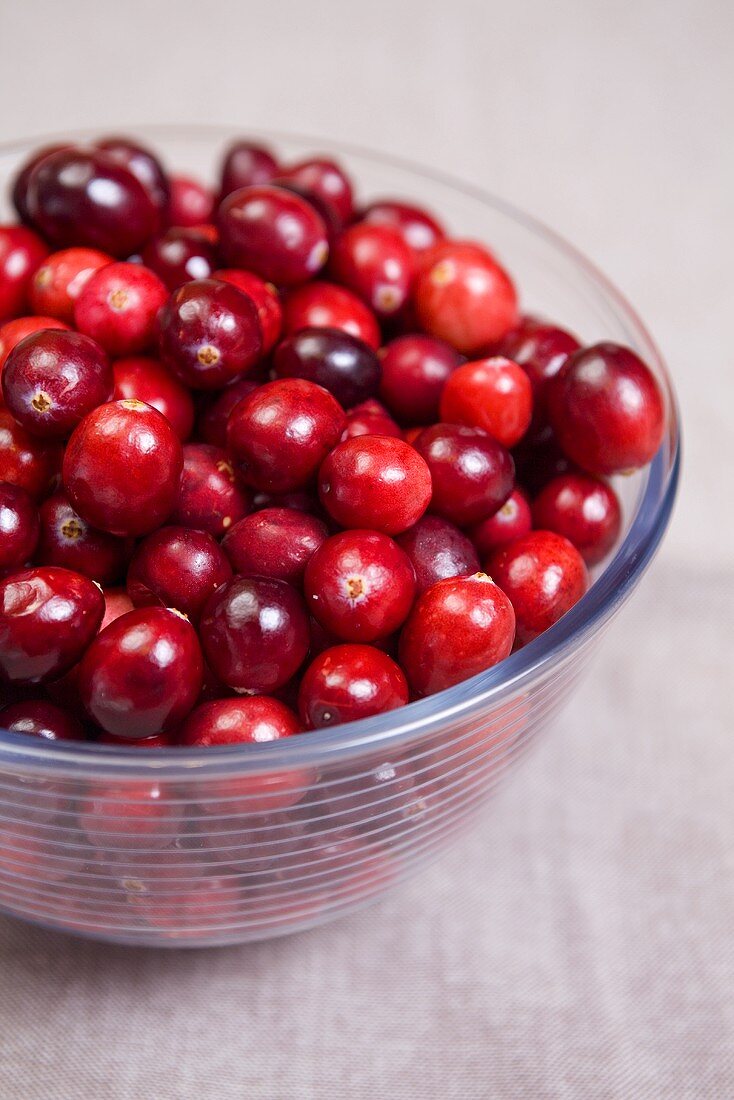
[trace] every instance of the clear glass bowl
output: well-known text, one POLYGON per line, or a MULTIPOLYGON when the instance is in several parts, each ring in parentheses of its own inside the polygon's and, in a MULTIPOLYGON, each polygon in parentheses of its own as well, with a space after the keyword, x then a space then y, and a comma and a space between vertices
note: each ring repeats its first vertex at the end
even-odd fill
MULTIPOLYGON (((385 157, 317 139, 267 134, 287 158, 320 151, 340 158, 356 179, 362 200, 386 195, 413 198, 435 210, 455 234, 486 241, 504 259, 521 289, 524 309, 546 314, 590 342, 606 338, 630 345, 652 366, 667 395, 670 427, 650 468, 618 483, 625 510, 624 533, 613 557, 601 568, 588 594, 552 629, 496 667, 449 690, 388 714, 277 743, 210 750, 148 751, 34 741, 31 737, 0 732, 0 909, 58 930, 121 943, 153 945, 214 945, 248 941, 308 928, 354 909, 417 871, 457 837, 568 697, 603 630, 636 587, 664 534, 674 501, 679 470, 679 432, 675 402, 659 351, 632 308, 596 268, 554 233, 509 204, 453 179, 385 157)), ((135 130, 160 150, 170 168, 210 178, 224 143, 237 134, 228 128, 149 128, 135 130)), ((5 194, 10 176, 32 145, 0 149, 0 188, 5 194)))

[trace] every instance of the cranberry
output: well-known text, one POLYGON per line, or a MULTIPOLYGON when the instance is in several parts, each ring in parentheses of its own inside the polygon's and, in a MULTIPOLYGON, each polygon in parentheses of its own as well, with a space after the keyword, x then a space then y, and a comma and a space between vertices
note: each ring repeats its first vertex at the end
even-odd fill
POLYGON ((76 663, 96 633, 104 613, 104 601, 100 589, 88 578, 62 568, 40 567, 16 573, 0 582, 0 678, 10 682, 39 683, 60 676, 76 663))
POLYGON ((506 501, 513 489, 514 464, 508 451, 481 429, 441 423, 423 430, 414 442, 414 447, 427 463, 432 477, 433 491, 430 510, 461 526, 476 523, 492 514, 506 501))
POLYGON ((117 257, 124 258, 136 252, 155 232, 158 220, 158 212, 148 193, 136 177, 109 155, 99 151, 81 148, 69 148, 53 153, 42 160, 31 173, 28 188, 28 204, 34 222, 46 238, 59 248, 75 245, 96 248, 117 257))
POLYGON ((132 173, 142 185, 158 212, 160 223, 167 217, 170 195, 170 187, 167 175, 156 155, 146 147, 127 137, 111 136, 96 142, 96 147, 132 173))
POLYGON ((343 641, 370 642, 390 634, 401 626, 410 611, 416 592, 415 576, 409 558, 391 538, 377 531, 346 531, 331 537, 314 554, 307 565, 304 580, 306 595, 312 615, 326 628, 343 641))
POLYGON ((437 581, 456 576, 466 576, 480 571, 480 562, 471 540, 452 523, 437 516, 425 515, 415 525, 398 537, 396 541, 408 556, 415 572, 419 595, 437 581))
POLYGON ((13 704, 0 710, 0 728, 13 733, 21 733, 51 741, 60 740, 82 741, 86 739, 82 726, 72 715, 51 703, 44 700, 30 700, 25 702, 13 704))
POLYGON ((32 499, 24 489, 16 485, 0 481, 0 573, 13 569, 20 568, 32 557, 38 542, 40 527, 38 511, 32 499))
POLYGON ((159 344, 162 357, 174 373, 186 384, 197 389, 216 389, 251 370, 259 359, 262 349, 262 335, 256 307, 252 299, 230 284, 213 280, 196 280, 186 284, 173 293, 159 315, 159 344))
POLYGON ((86 282, 76 301, 74 312, 75 323, 78 330, 97 341, 112 356, 130 355, 144 350, 153 342, 158 311, 168 299, 168 292, 159 278, 149 269, 139 264, 127 263, 112 263, 99 270, 86 282))
POLYGON ((33 170, 40 162, 53 153, 73 147, 68 143, 54 143, 40 148, 31 154, 21 167, 12 183, 12 198, 13 204, 21 220, 27 224, 31 224, 33 219, 28 204, 29 181, 33 170))
POLYGON ((130 565, 127 576, 127 591, 136 607, 153 605, 173 608, 183 613, 193 622, 197 621, 209 596, 221 585, 231 578, 232 572, 228 559, 214 538, 206 532, 182 527, 163 527, 147 536, 139 546, 130 565))
POLYGON ((501 339, 517 322, 517 295, 509 276, 488 251, 477 244, 447 240, 436 245, 425 253, 414 285, 414 301, 421 325, 429 334, 446 340, 462 353, 470 356, 479 353, 489 345, 501 339))
POLYGON ((265 185, 243 188, 224 199, 218 213, 221 252, 229 265, 244 268, 277 285, 296 285, 313 277, 323 266, 328 256, 328 247, 325 224, 313 207, 300 197, 281 188, 265 185))
POLYGON ((547 426, 546 393, 546 382, 557 374, 569 356, 580 348, 578 340, 572 335, 559 327, 541 322, 531 317, 523 317, 520 322, 500 343, 499 352, 520 365, 528 375, 533 389, 533 416, 529 432, 530 438, 538 438, 547 426))
POLYGON ((247 378, 237 380, 226 387, 223 391, 214 395, 201 406, 196 426, 196 436, 205 443, 225 449, 227 441, 226 433, 229 415, 240 400, 258 387, 259 383, 253 379, 247 378))
POLYGON ((279 378, 300 377, 321 385, 335 396, 342 406, 349 408, 371 396, 377 391, 381 374, 380 363, 374 350, 358 338, 338 329, 318 328, 306 328, 286 338, 276 348, 273 363, 275 373, 279 378))
POLYGON ((58 443, 42 441, 26 432, 7 409, 0 408, 0 480, 23 487, 36 501, 48 495, 57 479, 61 461, 61 447, 58 443))
MULTIPOLYGON (((47 329, 63 330, 68 331, 68 325, 51 317, 39 316, 26 316, 9 321, 0 327, 0 380, 5 362, 12 351, 26 337, 47 329)), ((0 392, 0 404, 2 404, 2 396, 0 392)))
POLYGON ((262 145, 247 141, 237 141, 230 145, 223 160, 221 175, 220 197, 224 198, 240 188, 267 183, 279 173, 279 164, 269 149, 262 145))
POLYGON ((263 743, 300 733, 300 727, 297 717, 289 708, 275 699, 265 696, 254 696, 247 698, 227 699, 215 701, 201 705, 188 717, 181 731, 180 741, 183 745, 201 747, 247 743, 263 743))
POLYGON ((335 243, 330 264, 331 271, 338 280, 365 300, 379 317, 388 317, 400 310, 408 299, 413 276, 414 260, 413 253, 398 231, 389 227, 362 222, 351 226, 340 235, 335 243))
POLYGON ((633 351, 610 342, 604 342, 585 349, 570 357, 548 387, 548 410, 552 426, 559 444, 571 459, 588 472, 603 475, 634 470, 650 462, 661 443, 665 426, 665 409, 662 393, 653 374, 633 351))
POLYGON ((515 632, 515 617, 512 604, 503 591, 486 574, 478 573, 468 577, 453 577, 439 581, 420 596, 402 632, 400 642, 400 661, 413 691, 419 695, 429 695, 452 686, 498 663, 511 653, 515 632))
POLYGON ((95 249, 73 247, 50 254, 37 269, 30 284, 29 297, 32 308, 38 314, 46 314, 71 325, 74 320, 74 307, 76 300, 89 279, 94 273, 113 261, 113 256, 95 249))
POLYGON ((550 531, 536 530, 491 554, 487 564, 488 570, 512 602, 517 620, 517 643, 524 645, 550 627, 582 597, 588 585, 588 575, 582 558, 577 549, 565 538, 550 531))
POLYGON ((229 283, 250 297, 256 306, 262 332, 264 353, 270 352, 280 338, 283 322, 283 315, 279 297, 276 289, 271 283, 267 283, 252 273, 236 269, 219 269, 213 273, 212 278, 229 283))
POLYGON ((299 711, 302 719, 309 728, 319 728, 357 720, 397 708, 408 703, 408 688, 402 671, 392 659, 375 647, 366 645, 344 644, 326 650, 313 661, 304 674, 299 691, 299 711))
POLYGON ((29 301, 30 285, 34 274, 48 253, 46 245, 33 231, 23 226, 0 226, 0 322, 10 319, 24 312, 29 301))
POLYGON ((306 328, 332 328, 339 329, 359 338, 375 350, 380 346, 381 338, 379 326, 374 315, 361 299, 347 289, 332 283, 316 280, 289 293, 284 304, 284 330, 287 336, 306 328))
POLYGON ((114 400, 138 400, 154 407, 167 419, 179 439, 183 442, 190 436, 193 427, 195 414, 194 403, 188 390, 156 359, 139 356, 117 359, 113 364, 114 386, 114 400))
POLYGON ((319 493, 322 503, 332 517, 343 527, 371 529, 392 535, 406 530, 418 521, 430 504, 432 488, 430 471, 424 460, 415 449, 402 440, 383 436, 365 436, 348 439, 337 446, 324 461, 319 474, 319 493))
POLYGON ((447 381, 440 400, 440 416, 443 421, 482 428, 505 447, 510 448, 518 443, 529 427, 532 415, 532 388, 526 372, 510 359, 495 357, 466 363, 455 370, 447 381))
POLYGON ((242 399, 230 415, 227 432, 228 449, 240 464, 244 480, 255 488, 267 491, 282 492, 302 487, 309 483, 315 475, 322 461, 338 440, 345 425, 344 412, 333 396, 321 387, 303 379, 285 379, 266 384, 242 399))
POLYGON ((78 806, 80 826, 91 844, 107 858, 121 858, 126 852, 139 850, 146 857, 156 850, 166 848, 176 840, 183 826, 183 810, 179 800, 166 797, 166 790, 158 781, 121 779, 115 782, 96 782, 91 784, 78 806))
POLYGON ((390 410, 403 424, 426 424, 437 420, 439 415, 439 402, 446 382, 463 360, 451 346, 440 340, 417 334, 409 334, 392 340, 381 352, 382 376, 380 387, 380 396, 390 410))
POLYGON ((142 260, 162 281, 170 292, 193 280, 209 279, 217 263, 217 254, 215 244, 210 241, 201 228, 178 228, 174 227, 150 241, 143 251, 142 260))
POLYGON ((125 568, 132 553, 131 541, 91 528, 74 510, 66 494, 59 492, 45 501, 40 507, 40 537, 36 557, 39 564, 62 567, 73 570, 101 584, 107 584, 118 580, 125 568))
POLYGON ((532 520, 530 504, 524 492, 516 487, 501 507, 491 516, 473 527, 469 533, 478 553, 485 557, 499 547, 525 535, 531 530, 532 520))
POLYGON ((269 693, 286 684, 298 669, 306 656, 309 642, 308 620, 302 599, 292 587, 284 582, 265 578, 235 577, 211 596, 205 608, 200 624, 200 634, 206 657, 218 679, 239 693, 269 693))
POLYGON ((279 178, 287 182, 294 183, 303 188, 305 192, 325 205, 332 211, 336 224, 343 225, 350 222, 354 213, 353 192, 351 182, 342 168, 333 161, 325 158, 313 158, 296 163, 286 168, 279 178))
POLYGON ((170 197, 168 211, 168 222, 173 227, 191 228, 211 221, 214 210, 215 200, 212 191, 198 181, 183 175, 170 176, 170 197))
POLYGON ((91 719, 105 731, 132 740, 153 735, 179 724, 194 706, 203 683, 203 661, 195 630, 185 617, 172 610, 156 607, 137 608, 114 620, 91 644, 82 658, 79 673, 79 686, 83 704, 91 719))
POLYGON ((402 439, 402 433, 398 424, 394 421, 383 407, 381 411, 373 406, 379 403, 368 401, 356 406, 347 413, 347 425, 341 436, 342 441, 356 437, 377 435, 402 439))
POLYGON ((370 224, 385 226, 395 229, 401 234, 406 244, 417 254, 423 253, 445 237, 445 233, 442 227, 431 214, 417 206, 400 201, 386 199, 373 202, 362 211, 361 220, 370 224))
POLYGON ((250 507, 250 498, 226 453, 220 448, 204 444, 187 444, 183 451, 183 469, 177 503, 170 518, 173 523, 186 527, 205 531, 218 539, 247 514, 250 507))
POLYGON ((225 536, 222 545, 236 573, 247 576, 263 576, 285 581, 297 586, 301 584, 307 563, 318 548, 326 541, 328 534, 326 525, 313 516, 288 508, 266 508, 239 521, 225 536))
POLYGON ((113 621, 129 611, 133 610, 133 604, 124 588, 108 588, 103 590, 103 594, 105 602, 105 612, 100 627, 100 632, 113 621))
POLYGON ((136 400, 122 400, 102 405, 86 416, 70 438, 63 460, 63 482, 72 504, 79 514, 94 527, 121 536, 140 536, 148 533, 165 522, 175 506, 183 462, 182 446, 166 418, 150 406, 136 400))
POLYGON ((603 559, 616 542, 621 528, 621 507, 616 494, 612 488, 602 480, 587 475, 570 473, 553 479, 541 492, 533 503, 532 513, 535 526, 564 536, 578 549, 587 564, 595 564, 603 559))

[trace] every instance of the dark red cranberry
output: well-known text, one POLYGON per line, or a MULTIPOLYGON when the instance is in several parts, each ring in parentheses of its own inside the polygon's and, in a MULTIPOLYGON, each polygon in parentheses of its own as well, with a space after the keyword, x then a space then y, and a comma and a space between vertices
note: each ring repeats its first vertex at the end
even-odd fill
POLYGON ((665 408, 662 393, 652 372, 633 351, 607 341, 585 349, 571 356, 548 386, 547 395, 550 421, 560 446, 573 461, 589 472, 600 475, 626 472, 642 467, 651 461, 662 441, 665 425, 665 408))
POLYGON ((380 404, 369 400, 352 408, 347 414, 347 423, 341 437, 341 441, 362 436, 386 436, 402 440, 402 432, 399 426, 392 418, 383 407, 374 407, 380 404))
POLYGON ((118 580, 123 573, 132 553, 132 540, 122 539, 91 527, 77 514, 65 493, 59 492, 45 501, 40 507, 40 538, 35 558, 40 565, 59 566, 80 573, 101 584, 108 584, 118 580))
POLYGON ((250 497, 226 453, 220 448, 205 444, 187 444, 183 451, 183 468, 177 502, 171 517, 171 522, 181 526, 205 531, 216 538, 220 538, 246 515, 250 508, 250 497))
POLYGON ((255 367, 262 351, 262 335, 256 307, 252 299, 230 284, 208 279, 189 282, 173 293, 159 314, 159 345, 162 359, 182 381, 195 389, 218 389, 255 367))
POLYGON ((467 576, 480 571, 480 561, 471 540, 452 523, 437 516, 425 515, 413 526, 398 537, 396 541, 408 556, 415 572, 419 595, 437 581, 456 576, 467 576))
POLYGON ((153 343, 158 312, 168 298, 168 293, 163 283, 154 272, 140 264, 126 263, 112 263, 99 270, 86 282, 76 301, 74 312, 75 325, 78 330, 96 341, 112 356, 130 355, 144 350, 153 343))
POLYGON ((550 627, 584 595, 588 584, 588 575, 582 558, 577 549, 565 538, 550 531, 534 530, 527 535, 501 548, 491 555, 487 563, 487 569, 509 598, 514 608, 517 622, 517 643, 524 645, 550 627))
POLYGON ((191 228, 211 221, 214 211, 215 199, 211 190, 190 177, 176 174, 170 177, 170 196, 168 208, 168 222, 173 227, 191 228))
POLYGON ((133 610, 133 604, 124 588, 105 588, 103 592, 105 603, 105 611, 100 628, 100 632, 113 621, 129 611, 133 610))
POLYGON ((13 574, 0 582, 0 678, 10 682, 40 683, 62 675, 76 663, 98 630, 104 611, 104 600, 100 589, 89 578, 62 568, 40 567, 13 574))
POLYGON ((0 480, 19 486, 36 500, 43 499, 52 489, 58 478, 61 462, 62 449, 60 444, 41 440, 25 431, 6 408, 0 408, 0 480))
POLYGON ((143 251, 142 256, 143 261, 162 281, 169 291, 173 291, 192 280, 209 279, 217 264, 217 254, 215 244, 210 241, 200 228, 187 228, 174 227, 151 240, 143 251))
POLYGON ((70 325, 74 323, 74 308, 76 300, 87 282, 96 271, 113 262, 113 256, 95 249, 73 247, 50 254, 37 269, 30 284, 29 296, 31 306, 36 313, 48 315, 70 325))
POLYGON ((415 449, 401 439, 375 435, 351 438, 339 444, 325 459, 319 473, 319 493, 322 504, 337 523, 346 528, 365 528, 393 535, 406 530, 418 521, 429 505, 432 491, 431 474, 424 460, 415 449))
POLYGON ((28 203, 33 220, 45 237, 59 249, 74 245, 96 248, 122 259, 138 251, 157 229, 158 211, 146 190, 131 172, 107 154, 92 149, 71 148, 56 152, 44 158, 34 169, 29 180, 28 203))
POLYGON ((449 342, 460 352, 469 356, 480 354, 488 346, 501 339, 517 323, 517 295, 510 277, 486 249, 474 243, 446 240, 432 247, 422 258, 413 293, 416 310, 421 325, 429 334, 449 342))
POLYGON ((38 511, 29 494, 22 488, 16 485, 0 481, 0 572, 23 567, 33 555, 38 542, 40 527, 38 511))
POLYGON ((9 225, 0 227, 0 323, 27 311, 31 282, 36 271, 48 254, 48 249, 42 240, 31 230, 23 226, 9 225))
POLYGON ((299 691, 299 710, 302 721, 310 728, 319 728, 357 720, 388 711, 408 703, 408 687, 402 671, 392 659, 375 647, 366 645, 344 644, 326 650, 313 661, 304 674, 299 691))
POLYGON ((263 576, 285 581, 296 586, 301 584, 307 563, 318 548, 326 541, 328 534, 327 526, 314 516, 288 508, 268 508, 247 516, 230 529, 221 544, 236 573, 247 576, 263 576))
POLYGON ((345 425, 344 412, 334 397, 323 388, 303 379, 285 379, 266 384, 242 399, 230 415, 227 432, 228 449, 238 462, 245 481, 255 488, 271 492, 283 492, 303 487, 314 478, 322 461, 338 440, 345 425))
POLYGON ((249 378, 236 380, 219 393, 215 394, 201 406, 196 425, 196 437, 205 443, 224 449, 227 444, 226 432, 229 415, 240 400, 258 387, 259 381, 249 378))
POLYGON ((200 634, 206 657, 214 672, 223 683, 240 693, 269 693, 286 684, 298 669, 306 656, 309 643, 308 619, 302 599, 292 587, 284 582, 265 578, 235 577, 211 596, 200 621, 200 634))
POLYGON ((173 608, 183 613, 193 622, 197 621, 209 596, 232 576, 232 569, 223 551, 211 535, 204 531, 181 527, 170 526, 159 529, 146 537, 139 546, 130 564, 127 576, 127 591, 135 606, 160 606, 173 608))
POLYGON ((264 353, 270 352, 280 338, 283 322, 283 315, 279 297, 276 289, 271 283, 267 283, 252 273, 236 269, 218 269, 211 277, 229 283, 250 297, 256 306, 262 331, 264 353))
POLYGON ((490 436, 480 429, 450 424, 436 424, 420 433, 413 445, 428 465, 431 475, 433 488, 431 511, 461 526, 476 523, 492 514, 506 501, 513 489, 514 477, 514 465, 511 455, 490 436))
POLYGON ((76 511, 94 527, 123 537, 144 535, 161 525, 171 513, 176 503, 183 462, 182 446, 167 419, 149 405, 136 400, 122 400, 102 405, 86 416, 68 442, 63 461, 63 484, 76 511))
POLYGON ((318 199, 332 210, 337 224, 344 225, 350 222, 354 213, 353 192, 351 182, 342 168, 333 161, 325 158, 312 158, 289 166, 279 175, 279 179, 300 185, 306 193, 318 199))
POLYGON ((416 584, 412 566, 407 556, 390 537, 375 531, 346 531, 333 536, 316 551, 306 567, 304 582, 306 595, 311 613, 327 629, 343 641, 370 642, 390 634, 400 627, 408 615, 415 596, 416 584))
POLYGON ((522 439, 531 422, 534 394, 526 371, 511 360, 499 356, 466 363, 456 369, 447 381, 440 399, 440 418, 446 422, 482 428, 506 448, 512 448, 522 439))
POLYGON ((336 279, 363 298, 379 318, 386 318, 396 313, 407 303, 414 271, 414 254, 398 231, 387 226, 360 222, 346 229, 335 242, 330 262, 330 269, 336 279))
POLYGON ((91 844, 107 858, 114 857, 121 858, 125 851, 140 851, 144 859, 157 850, 169 847, 177 838, 183 827, 183 807, 177 798, 166 797, 167 791, 158 781, 137 779, 120 779, 115 782, 98 782, 90 784, 84 797, 79 800, 78 807, 80 826, 91 844))
POLYGON ((113 400, 137 400, 150 405, 161 413, 168 420, 179 439, 184 443, 190 435, 193 427, 195 412, 193 400, 188 390, 156 359, 139 356, 117 359, 113 364, 114 387, 113 400))
POLYGON ((318 328, 306 328, 288 337, 277 346, 273 360, 274 371, 279 378, 300 377, 319 384, 333 394, 343 407, 350 408, 375 394, 381 378, 380 362, 373 349, 358 338, 338 329, 318 328))
POLYGON ((191 747, 204 747, 248 743, 263 743, 298 734, 301 730, 297 716, 286 706, 273 698, 261 695, 244 698, 218 700, 201 705, 188 717, 181 731, 180 743, 191 747))
POLYGON ((361 220, 370 224, 387 226, 400 232, 407 245, 416 253, 423 253, 445 237, 445 231, 433 216, 420 207, 400 201, 387 199, 373 202, 361 212, 361 220))
POLYGON ((533 416, 528 434, 530 438, 538 438, 547 426, 546 396, 545 391, 548 380, 557 374, 569 356, 580 348, 578 340, 568 332, 556 326, 544 323, 532 317, 522 317, 520 322, 500 343, 498 351, 523 367, 529 377, 533 390, 533 416))
POLYGON ((469 534, 479 554, 484 558, 501 546, 525 535, 531 530, 532 520, 530 504, 524 492, 516 487, 501 507, 493 515, 471 528, 469 534))
MULTIPOLYGON (((39 316, 26 316, 9 321, 0 327, 0 379, 6 360, 15 347, 26 337, 47 329, 63 330, 68 331, 68 325, 51 317, 39 316)), ((0 404, 3 404, 2 396, 0 392, 0 404)))
POLYGON ((532 512, 535 527, 555 532, 571 541, 581 554, 587 564, 595 564, 603 559, 616 543, 621 527, 621 508, 616 493, 606 482, 592 476, 570 473, 554 479, 543 489, 533 503, 532 512))
POLYGON ((0 713, 0 728, 9 732, 26 734, 48 740, 82 741, 86 739, 82 726, 72 715, 51 703, 44 700, 31 700, 4 707, 0 713))
POLYGON ((380 385, 380 396, 394 416, 406 424, 428 424, 438 419, 441 394, 449 377, 462 362, 462 357, 448 344, 435 338, 416 334, 410 334, 393 339, 380 353, 382 368, 382 377, 380 385))
POLYGON ((195 630, 185 617, 175 611, 157 607, 137 608, 114 620, 90 645, 80 664, 79 683, 82 702, 91 719, 106 732, 132 740, 153 735, 178 725, 196 704, 203 680, 203 661, 195 630))
POLYGON ((128 137, 112 136, 96 142, 96 147, 132 173, 142 185, 158 212, 160 224, 167 218, 170 195, 170 184, 166 173, 157 156, 149 149, 128 137))
POLYGON ((12 198, 13 204, 21 220, 27 224, 32 224, 32 218, 28 204, 28 194, 29 182, 33 169, 44 159, 51 154, 71 147, 70 143, 55 143, 36 149, 23 164, 12 182, 12 198))
POLYGON ((318 280, 300 287, 288 294, 284 303, 284 331, 287 336, 306 328, 332 328, 344 331, 360 339, 376 350, 381 344, 381 335, 378 323, 374 315, 361 299, 350 291, 333 283, 318 280))
POLYGON ((486 574, 478 573, 468 577, 454 577, 439 581, 420 596, 402 632, 400 642, 400 661, 413 691, 419 695, 429 695, 446 689, 496 664, 510 654, 515 636, 515 617, 512 604, 503 591, 486 574))
POLYGON ((270 150, 261 144, 248 141, 238 141, 231 144, 227 150, 222 165, 221 176, 220 197, 224 198, 240 188, 267 183, 279 173, 279 164, 270 150))

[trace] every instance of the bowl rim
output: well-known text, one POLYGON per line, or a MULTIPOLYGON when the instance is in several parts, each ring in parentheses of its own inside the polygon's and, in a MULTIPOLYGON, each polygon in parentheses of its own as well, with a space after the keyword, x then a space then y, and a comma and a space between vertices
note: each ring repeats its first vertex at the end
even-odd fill
MULTIPOLYGON (((270 743, 212 747, 205 749, 180 747, 140 751, 133 746, 108 746, 90 742, 41 742, 29 735, 0 730, 0 768, 65 771, 95 777, 148 776, 187 781, 237 773, 313 768, 349 756, 361 756, 376 750, 393 750, 427 736, 443 725, 506 698, 571 655, 617 611, 633 591, 659 547, 671 517, 680 476, 681 444, 679 411, 672 382, 660 350, 634 308, 608 277, 576 247, 538 218, 484 188, 443 171, 400 157, 341 140, 247 127, 247 137, 270 142, 292 143, 327 153, 352 155, 417 175, 489 207, 544 240, 571 261, 606 298, 634 342, 645 344, 647 357, 665 393, 668 415, 667 435, 644 476, 635 514, 622 543, 581 600, 547 631, 497 665, 439 693, 379 715, 270 743)), ((148 123, 123 128, 125 133, 152 141, 160 139, 228 141, 244 134, 243 127, 229 125, 148 123)), ((28 154, 36 145, 66 140, 85 141, 105 131, 96 128, 33 136, 0 144, 0 157, 28 154)))

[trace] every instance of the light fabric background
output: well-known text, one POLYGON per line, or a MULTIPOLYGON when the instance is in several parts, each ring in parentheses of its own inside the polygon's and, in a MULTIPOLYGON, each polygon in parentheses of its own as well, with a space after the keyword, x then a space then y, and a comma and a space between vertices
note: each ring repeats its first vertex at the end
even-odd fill
POLYGON ((216 952, 138 952, 74 942, 0 918, 0 1096, 5 1100, 332 1100, 488 1100, 494 1098, 601 1100, 730 1100, 734 1097, 733 802, 734 522, 731 451, 734 435, 732 357, 734 141, 734 10, 729 0, 553 0, 493 0, 251 3, 128 0, 123 4, 26 0, 1 10, 0 139, 94 125, 110 130, 145 121, 223 122, 316 133, 370 145, 444 168, 511 198, 557 228, 596 260, 634 302, 659 341, 676 375, 686 430, 686 468, 681 500, 669 538, 639 596, 613 627, 586 681, 563 718, 462 845, 409 885, 362 914, 293 939, 216 952))

